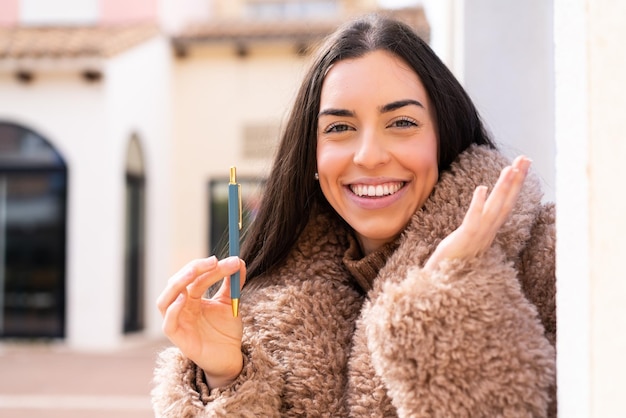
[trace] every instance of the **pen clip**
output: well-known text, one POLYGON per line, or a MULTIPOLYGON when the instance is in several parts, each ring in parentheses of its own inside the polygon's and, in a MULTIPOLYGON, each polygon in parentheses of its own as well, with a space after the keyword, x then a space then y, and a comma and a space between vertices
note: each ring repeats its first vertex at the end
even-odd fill
POLYGON ((238 188, 238 193, 239 213, 239 218, 238 227, 240 231, 242 228, 242 219, 243 217, 242 204, 241 185, 242 184, 237 184, 238 188))
POLYGON ((230 173, 229 184, 232 185, 237 185, 238 191, 238 206, 239 214, 238 229, 241 230, 242 228, 242 222, 243 214, 242 205, 241 184, 237 183, 236 176, 236 166, 235 168, 234 166, 230 168, 230 173))

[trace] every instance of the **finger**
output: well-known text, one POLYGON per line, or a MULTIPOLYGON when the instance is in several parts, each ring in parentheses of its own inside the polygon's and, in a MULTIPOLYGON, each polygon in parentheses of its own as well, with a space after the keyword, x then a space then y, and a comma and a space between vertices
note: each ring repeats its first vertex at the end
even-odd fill
MULTIPOLYGON (((230 276, 227 276, 224 281, 224 283, 217 292, 214 297, 217 299, 226 298, 230 298, 230 290, 231 286, 230 281, 230 276)), ((239 259, 240 265, 240 288, 243 288, 246 280, 246 265, 243 260, 239 259)))
POLYGON ((506 219, 510 213, 513 209, 521 191, 525 180, 527 176, 527 171, 520 169, 514 169, 515 176, 512 181, 507 194, 503 202, 501 210, 501 215, 506 219))
POLYGON ((464 227, 472 231, 479 227, 481 220, 483 212, 487 194, 487 186, 478 186, 474 191, 470 205, 468 209, 464 218, 463 223, 464 227))
POLYGON ((504 168, 496 184, 485 205, 485 211, 484 215, 485 221, 492 225, 494 229, 498 229, 507 219, 517 200, 530 166, 530 160, 523 156, 517 158, 512 165, 504 168))
POLYGON ((485 221, 488 225, 492 225, 497 229, 508 215, 508 211, 504 204, 509 201, 511 197, 516 198, 519 189, 514 180, 518 176, 519 170, 511 166, 507 166, 502 171, 492 191, 487 199, 483 215, 485 221))
POLYGON ((215 269, 218 263, 216 257, 214 256, 204 259, 194 260, 190 262, 169 279, 166 287, 159 296, 156 303, 158 308, 162 315, 164 315, 166 310, 169 306, 187 286, 199 276, 200 276, 215 269))
POLYGON ((241 261, 240 278, 240 286, 242 290, 243 288, 243 287, 245 284, 247 277, 247 268, 246 264, 244 260, 239 260, 241 261))
MULTIPOLYGON (((234 255, 218 262, 216 268, 198 277, 186 287, 190 298, 194 299, 198 299, 203 297, 209 287, 221 280, 225 277, 229 276, 239 270, 241 267, 240 259, 234 255)), ((229 284, 225 284, 221 286, 220 291, 227 285, 230 291, 229 284)))
POLYGON ((162 331, 168 338, 174 334, 178 328, 178 319, 183 308, 186 302, 187 298, 186 292, 181 292, 174 301, 174 302, 169 305, 165 312, 163 316, 162 331))
POLYGON ((532 162, 529 158, 523 155, 520 155, 515 159, 511 165, 515 168, 517 168, 521 171, 527 173, 530 166, 532 162))
POLYGON ((510 178, 510 183, 500 209, 500 215, 497 222, 502 224, 506 220, 516 203, 528 173, 531 162, 528 158, 521 156, 512 163, 512 178, 510 178))

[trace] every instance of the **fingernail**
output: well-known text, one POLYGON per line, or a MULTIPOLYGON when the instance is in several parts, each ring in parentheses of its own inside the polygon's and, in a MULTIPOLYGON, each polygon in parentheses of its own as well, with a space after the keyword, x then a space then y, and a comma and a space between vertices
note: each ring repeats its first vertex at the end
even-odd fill
POLYGON ((236 256, 231 256, 225 259, 224 258, 225 267, 232 268, 238 267, 239 265, 239 258, 236 256))
POLYGON ((526 163, 524 169, 525 167, 525 173, 529 173, 528 172, 533 161, 531 159, 527 158, 525 160, 526 163))

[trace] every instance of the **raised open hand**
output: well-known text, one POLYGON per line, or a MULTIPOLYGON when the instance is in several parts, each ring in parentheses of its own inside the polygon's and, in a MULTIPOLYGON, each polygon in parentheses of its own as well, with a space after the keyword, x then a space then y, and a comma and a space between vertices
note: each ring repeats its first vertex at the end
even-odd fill
POLYGON ((425 265, 425 269, 436 269, 441 261, 446 259, 463 258, 476 256, 490 247, 498 231, 511 212, 516 202, 531 163, 528 158, 521 156, 515 159, 511 166, 507 166, 503 169, 493 190, 487 197, 487 186, 479 186, 475 190, 468 210, 461 225, 440 243, 425 265))
POLYGON ((243 328, 240 317, 233 317, 231 308, 229 275, 240 269, 242 285, 245 280, 245 263, 237 257, 230 257, 220 261, 213 256, 208 258, 193 260, 170 278, 166 287, 157 300, 157 306, 163 317, 163 331, 170 341, 178 347, 184 355, 193 361, 204 370, 210 387, 220 387, 232 382, 242 370, 243 362, 241 351, 241 344, 243 328), (227 276, 215 296, 210 299, 204 298, 207 288, 227 276))

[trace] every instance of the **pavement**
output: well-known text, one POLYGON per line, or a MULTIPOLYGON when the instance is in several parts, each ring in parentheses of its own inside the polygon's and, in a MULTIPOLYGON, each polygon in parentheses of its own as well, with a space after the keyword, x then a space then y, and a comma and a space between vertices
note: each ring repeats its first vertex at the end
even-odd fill
POLYGON ((59 343, 0 342, 0 417, 7 418, 146 418, 153 417, 149 394, 152 387, 151 379, 157 353, 171 344, 165 340, 138 340, 112 352, 76 352, 59 343))

